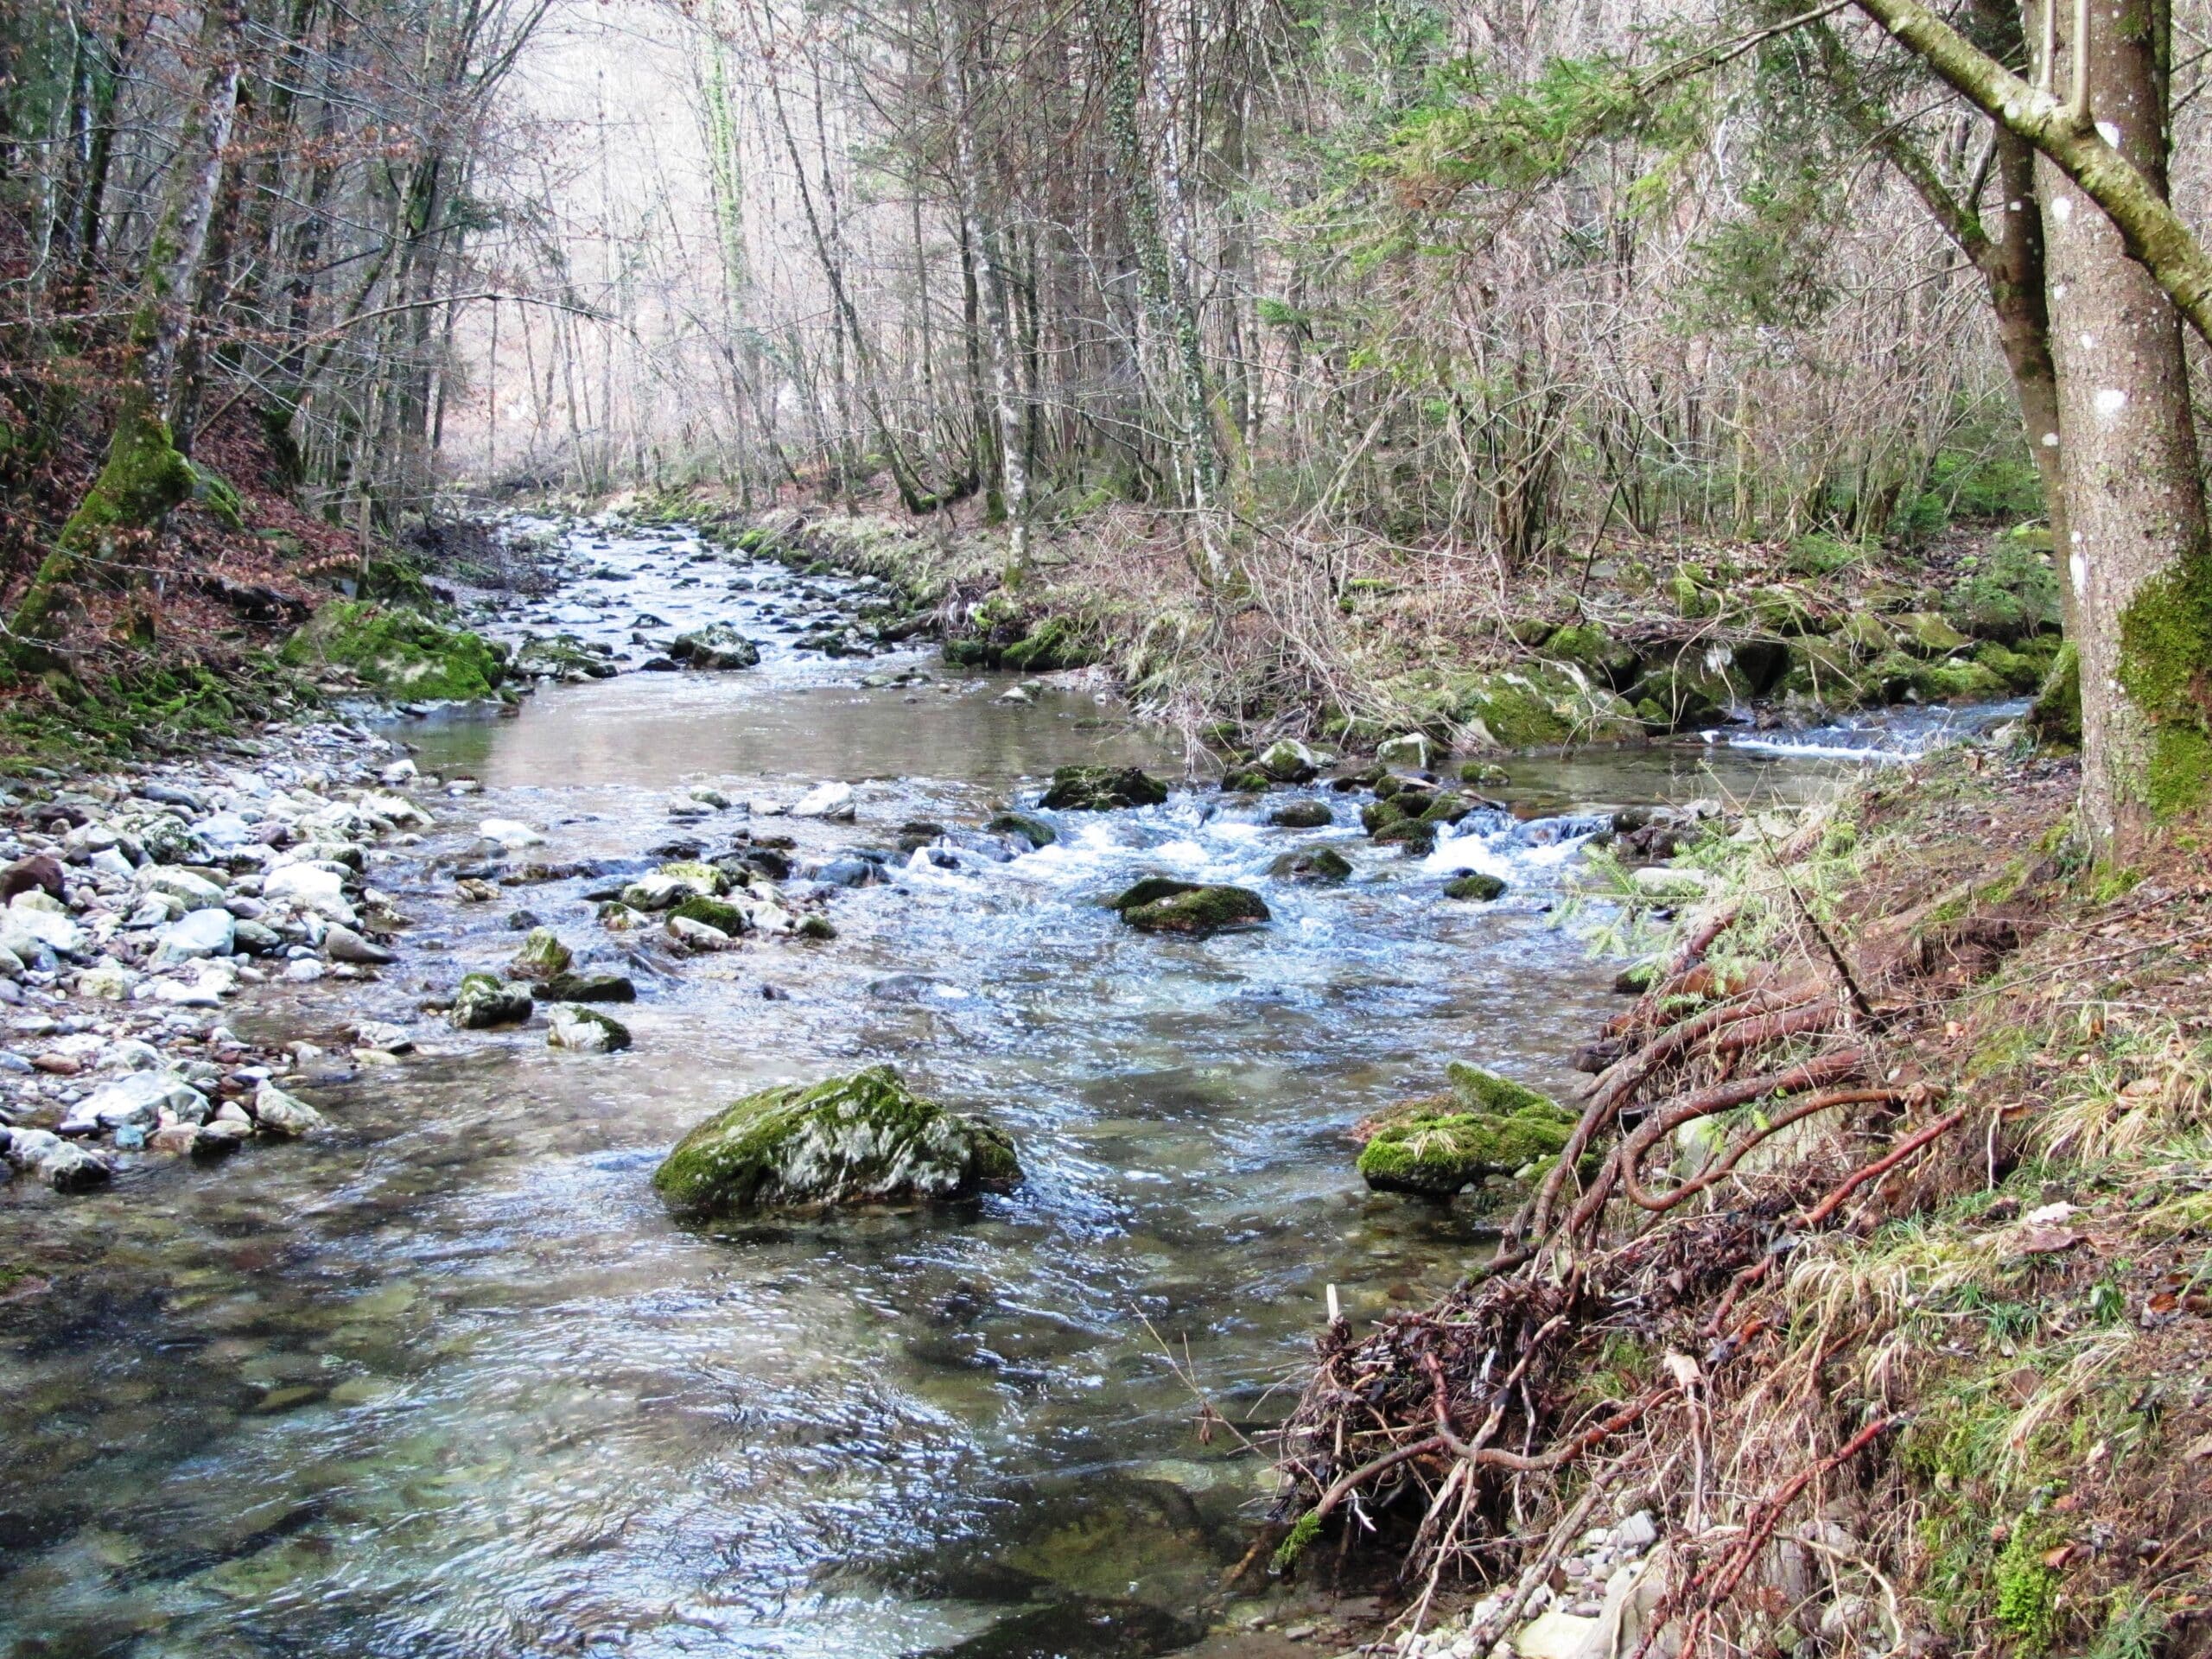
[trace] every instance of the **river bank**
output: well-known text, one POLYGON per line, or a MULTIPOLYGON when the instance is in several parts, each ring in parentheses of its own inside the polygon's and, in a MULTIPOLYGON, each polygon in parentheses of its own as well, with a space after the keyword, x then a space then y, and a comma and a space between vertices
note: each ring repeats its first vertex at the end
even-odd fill
MULTIPOLYGON (((322 976, 242 982, 222 1015, 327 1123, 212 1167, 122 1147, 108 1191, 67 1196, 16 1180, 7 1330, 9 1635, 52 1640, 102 1630, 200 1646, 286 1639, 316 1651, 519 1651, 609 1641, 671 1653, 699 1630, 775 1650, 1160 1651, 1205 1638, 1312 1645, 1397 1605, 1218 1588, 1277 1489, 1271 1468, 1237 1445, 1281 1416, 1333 1296, 1355 1322, 1431 1303, 1494 1246, 1494 1205, 1440 1207, 1365 1189, 1351 1130, 1467 1058, 1567 1099, 1574 1052, 1618 1007, 1616 970, 1555 923, 1593 835, 1643 821, 1694 826, 1720 800, 1780 804, 1827 797, 1848 766, 1760 738, 1514 761, 1479 786, 1423 783, 1418 813, 1356 758, 1310 780, 1224 793, 1172 734, 1130 722, 1080 673, 1021 680, 954 671, 912 641, 851 639, 881 590, 723 554, 689 535, 608 524, 554 528, 563 582, 517 598, 460 593, 463 618, 547 671, 540 690, 506 712, 435 711, 343 737, 323 797, 408 794, 429 819, 361 840, 330 874, 390 962, 348 977, 301 939, 322 976), (682 1133, 747 1089, 880 1061, 1010 1130, 1029 1179, 948 1225, 911 1212, 686 1228, 670 1220, 646 1178, 682 1133), (619 1052, 552 1047, 549 1018, 457 1031, 448 1012, 467 973, 507 977, 536 925, 553 930, 579 976, 628 980, 619 1052), (663 866, 705 861, 742 880, 754 918, 730 947, 606 918, 663 866), (1151 873, 1264 893, 1268 925, 1196 940, 1141 934, 1097 902, 1151 873), (1159 805, 1086 812, 1039 808, 1055 769, 1144 766, 1172 787, 1159 805), (759 649, 752 668, 665 670, 674 640, 721 621, 759 649), (1323 848, 1346 860, 1343 880, 1307 882, 1292 872, 1323 848), (1191 1382, 1231 1418, 1194 1435, 1191 1382), (1503 882, 1492 900, 1449 896, 1470 871, 1503 882), (1052 842, 990 825, 1009 809, 1040 820, 1052 842)), ((305 781, 272 734, 270 783, 305 781)))

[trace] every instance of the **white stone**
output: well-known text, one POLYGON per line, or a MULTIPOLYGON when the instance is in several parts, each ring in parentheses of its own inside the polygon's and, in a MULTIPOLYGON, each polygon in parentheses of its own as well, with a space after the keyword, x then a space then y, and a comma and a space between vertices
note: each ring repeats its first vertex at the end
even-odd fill
POLYGON ((296 1138, 326 1125, 327 1120, 312 1106, 276 1086, 265 1079, 258 1084, 251 1109, 257 1128, 261 1133, 287 1138, 296 1138))
POLYGON ((180 1119, 197 1122, 207 1114, 207 1100, 174 1071, 161 1070, 134 1072, 101 1087, 72 1106, 59 1128, 63 1135, 87 1134, 127 1127, 148 1130, 156 1126, 164 1108, 180 1119))
POLYGON ((231 955, 235 944, 235 918, 226 910, 211 907, 194 910, 163 931, 153 959, 155 967, 165 968, 202 958, 231 955))
POLYGON ((68 917, 31 907, 11 906, 4 918, 0 918, 0 944, 28 960, 27 952, 14 942, 20 938, 59 953, 72 954, 84 949, 85 931, 68 917))
POLYGON ((173 897, 183 901, 189 908, 222 905, 226 897, 224 889, 211 880, 177 867, 149 864, 139 868, 134 874, 134 882, 141 892, 173 897))
POLYGON ((344 877, 334 870, 308 863, 293 863, 273 868, 264 880, 263 898, 288 900, 296 909, 311 912, 328 919, 349 925, 354 920, 354 910, 344 895, 344 877))
POLYGON ((794 816, 850 822, 855 812, 854 791, 850 785, 834 781, 822 784, 803 796, 790 810, 794 816))
POLYGON ((518 820, 504 818, 486 818, 479 824, 479 832, 482 836, 512 850, 524 849, 544 844, 546 837, 532 826, 518 820))

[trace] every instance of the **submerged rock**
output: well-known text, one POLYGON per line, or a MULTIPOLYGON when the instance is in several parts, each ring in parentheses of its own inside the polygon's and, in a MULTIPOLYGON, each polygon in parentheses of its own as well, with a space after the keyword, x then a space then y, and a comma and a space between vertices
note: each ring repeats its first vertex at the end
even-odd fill
POLYGON ((894 1069, 877 1065, 848 1077, 770 1088, 743 1098, 691 1131, 656 1171, 652 1184, 671 1207, 682 1212, 714 1215, 788 1206, 960 1198, 1011 1185, 1021 1174, 1012 1145, 1003 1134, 976 1118, 955 1113, 912 1092, 894 1069))
POLYGON ((1093 766, 1058 767, 1039 803, 1046 810, 1102 810, 1161 804, 1169 796, 1166 785, 1140 769, 1093 766))
POLYGON ((1118 905, 1123 921, 1142 931, 1178 933, 1202 937, 1227 929, 1267 923, 1272 916, 1260 895, 1248 889, 1230 885, 1207 885, 1190 887, 1141 903, 1118 905))
POLYGON ((615 973, 588 973, 562 972, 550 978, 533 993, 542 1000, 561 1002, 634 1002, 637 994, 633 982, 626 976, 615 973))
POLYGON ((1560 1152, 1573 1128, 1576 1116, 1539 1092, 1479 1068, 1456 1063, 1446 1067, 1448 1092, 1403 1102, 1367 1125, 1371 1132, 1358 1158, 1357 1171, 1372 1190, 1445 1199, 1491 1175, 1510 1175, 1560 1152))

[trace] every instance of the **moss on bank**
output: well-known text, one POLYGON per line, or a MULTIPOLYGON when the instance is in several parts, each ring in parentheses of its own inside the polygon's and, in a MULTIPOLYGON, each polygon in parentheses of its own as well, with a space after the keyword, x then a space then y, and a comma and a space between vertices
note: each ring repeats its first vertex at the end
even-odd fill
POLYGON ((505 677, 506 665, 502 651, 474 632, 447 628, 410 609, 372 601, 340 600, 325 606, 283 648, 280 656, 286 664, 306 669, 341 668, 352 671, 367 688, 392 696, 421 701, 474 701, 493 696, 505 677))
POLYGON ((2129 702, 2147 726, 2144 801, 2154 820, 2164 822, 2198 810, 2212 801, 2212 549, 2199 545, 2135 595, 2120 618, 2120 647, 2117 677, 2129 702))

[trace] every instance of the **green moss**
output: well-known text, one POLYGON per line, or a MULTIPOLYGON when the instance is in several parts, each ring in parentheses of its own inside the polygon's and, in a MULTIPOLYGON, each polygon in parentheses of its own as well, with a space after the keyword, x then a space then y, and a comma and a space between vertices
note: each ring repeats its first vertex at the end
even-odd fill
POLYGON ((1974 556, 1943 601, 1944 615, 1958 630, 1977 638, 2015 644, 2059 627, 2060 607, 2057 582, 2045 553, 2026 539, 2010 535, 1996 538, 1989 552, 1974 556))
POLYGON ((1179 933, 1203 937, 1228 928, 1267 923, 1272 916, 1262 898, 1249 889, 1224 885, 1194 887, 1145 902, 1127 905, 1120 911, 1125 922, 1143 931, 1179 933))
POLYGON ((1446 1198, 1492 1174, 1510 1174, 1541 1160, 1557 1157, 1576 1122, 1572 1114, 1529 1090, 1533 1103, 1510 1109, 1471 1109, 1457 1087, 1450 1094, 1406 1103, 1372 1136, 1358 1158, 1357 1171, 1372 1189, 1446 1198))
POLYGON ((1491 1071, 1463 1062, 1451 1062, 1446 1068, 1446 1086, 1465 1110, 1497 1113, 1518 1113, 1527 1111, 1564 1113, 1564 1109, 1539 1091, 1491 1071))
POLYGON ((2051 652, 2017 651, 1993 640, 1984 642, 1974 652, 1974 661, 1999 678, 2007 690, 2018 695, 2035 692, 2043 683, 2051 663, 2051 652))
POLYGON ((2171 569, 2139 590, 2121 616, 2118 679, 2129 701, 2148 725, 2149 752, 2143 782, 2144 803, 2160 823, 2201 809, 2212 800, 2212 547, 2193 547, 2171 569))
POLYGON ((1927 611, 1909 612, 1894 619, 1893 626, 1903 646, 1912 653, 1927 658, 1938 658, 1967 647, 1971 642, 1941 614, 1927 611))
POLYGON ((1047 810, 1099 810, 1160 804, 1167 799, 1167 786, 1138 768, 1120 768, 1096 766, 1076 766, 1057 769, 1039 804, 1047 810))
POLYGON ((1477 872, 1461 876, 1447 883, 1444 890, 1446 896, 1454 899, 1487 902, 1501 897, 1506 890, 1506 882, 1495 875, 1477 872))
POLYGON ((728 1214, 784 1205, 964 1198, 1014 1183, 1021 1173, 1012 1145, 998 1129, 914 1094, 893 1069, 878 1065, 847 1077, 767 1089, 738 1101, 689 1133, 655 1172, 653 1185, 672 1208, 690 1214, 728 1214))
POLYGON ((1002 647, 983 638, 963 638, 944 640, 940 648, 943 659, 949 666, 985 670, 996 668, 1000 664, 1002 647))
POLYGON ((818 914, 810 914, 799 919, 796 931, 798 937, 810 941, 825 942, 836 939, 838 936, 836 928, 827 918, 818 914))
POLYGON ((1226 772, 1222 781, 1222 788, 1226 793, 1263 793, 1274 786, 1275 781, 1266 772, 1256 767, 1240 767, 1226 772))
POLYGON ((387 695, 412 700, 470 701, 490 697, 506 675, 500 652, 474 632, 448 629, 409 609, 365 601, 338 601, 327 605, 283 648, 282 659, 297 667, 341 666, 352 670, 365 686, 387 695))
POLYGON ((2029 712, 2026 721, 2040 742, 2048 747, 2069 749, 2078 748, 2082 741, 2082 713, 2078 652, 2073 642, 2062 644, 2029 712))
POLYGON ((1633 681, 1642 664, 1637 652, 1622 644, 1594 624, 1582 623, 1560 628, 1542 645, 1545 656, 1577 665, 1601 683, 1618 690, 1633 681))
POLYGON ((2058 1635, 2061 1621, 2057 1603, 2061 1576, 2042 1559, 2050 1547, 2049 1534, 2024 1520, 2013 1528, 2010 1539, 1993 1567, 1995 1617, 1998 1624, 2019 1641, 2024 1652, 2039 1652, 2048 1648, 2058 1635))
POLYGON ((1307 1510, 1295 1522, 1273 1553, 1270 1563, 1278 1574, 1291 1570, 1303 1554, 1319 1536, 1323 1522, 1319 1510, 1307 1510))
POLYGON ((746 930, 746 914, 740 907, 720 899, 695 894, 671 908, 671 917, 685 918, 718 930, 734 938, 746 930))
POLYGON ((1283 854, 1270 866, 1270 875, 1278 880, 1311 884, 1335 884, 1345 880, 1352 874, 1352 865, 1333 848, 1323 846, 1283 854))
POLYGON ((238 531, 245 528, 243 499, 237 489, 213 468, 194 462, 188 462, 194 475, 193 499, 227 528, 238 531))
POLYGON ((1667 594, 1678 613, 1685 618, 1701 619, 1717 615, 1721 608, 1719 596, 1711 589, 1709 575, 1702 567, 1694 564, 1685 564, 1675 570, 1667 582, 1667 594))
POLYGON ((1014 812, 1004 812, 994 816, 983 827, 991 833, 1021 836, 1028 840, 1033 849, 1052 845, 1058 839, 1057 831, 1042 820, 1029 815, 1014 812))
POLYGON ((1087 647, 1073 624, 1065 618, 1049 618, 1017 643, 1005 647, 1001 654, 1002 666, 1020 671, 1039 673, 1084 667, 1096 659, 1096 653, 1087 647))
POLYGON ((1326 827, 1332 822, 1333 815, 1327 803, 1314 799, 1300 799, 1287 803, 1274 809, 1268 815, 1268 823, 1277 827, 1294 829, 1312 829, 1326 827))

